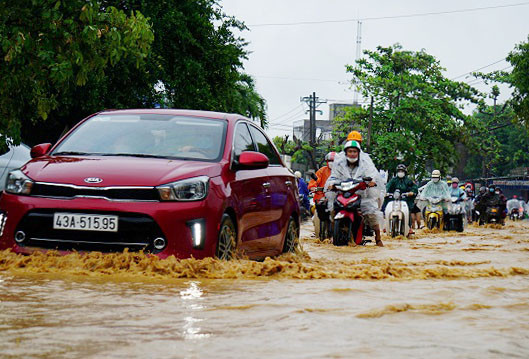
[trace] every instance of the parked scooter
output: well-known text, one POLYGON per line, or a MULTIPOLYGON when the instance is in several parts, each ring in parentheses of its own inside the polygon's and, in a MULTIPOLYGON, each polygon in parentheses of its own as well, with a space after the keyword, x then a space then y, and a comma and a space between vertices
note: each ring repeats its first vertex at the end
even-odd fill
POLYGON ((334 220, 334 227, 333 244, 337 246, 342 246, 346 245, 351 241, 358 245, 362 245, 372 241, 363 239, 364 221, 363 217, 360 211, 361 198, 356 192, 359 190, 363 190, 367 189, 367 184, 372 181, 372 178, 366 177, 361 180, 349 180, 341 182, 336 188, 338 192, 334 205, 334 209, 336 213, 334 220))
POLYGON ((424 216, 428 229, 432 229, 436 228, 440 229, 443 221, 443 209, 441 205, 442 198, 436 196, 434 197, 430 197, 426 198, 427 202, 428 202, 426 206, 424 216))
POLYGON ((393 194, 388 194, 387 196, 391 201, 387 203, 385 210, 385 221, 386 233, 390 234, 392 238, 401 235, 407 236, 409 233, 409 210, 408 206, 406 202, 402 196, 401 192, 398 188, 393 194))
POLYGON ((455 230, 459 232, 463 232, 466 214, 464 203, 461 196, 457 197, 458 196, 453 196, 451 200, 452 200, 452 204, 448 210, 446 216, 444 220, 444 230, 455 230))

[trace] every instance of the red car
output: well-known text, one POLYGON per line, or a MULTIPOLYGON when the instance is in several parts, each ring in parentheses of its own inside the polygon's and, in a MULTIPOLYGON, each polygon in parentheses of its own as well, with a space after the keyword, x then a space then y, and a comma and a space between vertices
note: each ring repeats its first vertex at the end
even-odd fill
POLYGON ((0 202, 0 250, 9 248, 18 253, 30 253, 35 250, 56 249, 60 251, 121 251, 126 248, 132 251, 144 250, 163 258, 173 255, 179 258, 216 256, 222 259, 230 259, 236 248, 251 258, 261 258, 294 250, 299 238, 299 206, 295 177, 284 165, 276 149, 261 129, 241 115, 200 111, 150 109, 146 110, 114 110, 97 113, 83 120, 53 146, 49 144, 36 145, 31 151, 32 159, 19 170, 10 171, 0 202))

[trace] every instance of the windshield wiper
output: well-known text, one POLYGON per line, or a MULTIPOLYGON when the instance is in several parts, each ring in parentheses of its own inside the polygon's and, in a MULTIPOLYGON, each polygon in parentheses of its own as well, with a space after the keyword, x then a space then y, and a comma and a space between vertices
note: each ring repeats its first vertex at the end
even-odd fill
POLYGON ((166 156, 156 155, 149 154, 133 153, 107 153, 103 154, 99 154, 97 155, 106 156, 129 156, 133 157, 150 158, 166 158, 166 156))
POLYGON ((62 151, 60 152, 56 152, 52 154, 54 155, 95 155, 92 153, 81 152, 73 151, 62 151))

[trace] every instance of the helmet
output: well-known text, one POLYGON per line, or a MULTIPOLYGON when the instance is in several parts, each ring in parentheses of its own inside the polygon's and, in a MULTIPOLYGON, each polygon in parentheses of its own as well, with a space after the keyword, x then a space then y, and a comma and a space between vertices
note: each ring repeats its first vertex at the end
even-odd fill
POLYGON ((396 169, 398 171, 402 171, 407 172, 407 167, 403 164, 399 164, 396 169))
POLYGON ((355 141, 362 142, 362 136, 360 132, 356 131, 351 131, 348 135, 346 141, 355 141))
POLYGON ((300 171, 295 171, 294 175, 298 178, 301 178, 302 175, 300 171))
POLYGON ((487 189, 486 190, 486 186, 481 186, 479 190, 481 194, 482 193, 485 193, 487 189))
POLYGON ((439 170, 433 170, 432 173, 431 177, 434 178, 440 178, 441 176, 441 174, 439 170))
POLYGON ((344 148, 344 152, 349 148, 356 148, 360 151, 361 151, 361 147, 359 142, 355 140, 349 140, 345 143, 344 148))
POLYGON ((328 161, 334 161, 334 160, 336 153, 337 152, 330 152, 325 156, 325 160, 328 161))
POLYGON ((452 179, 452 183, 459 183, 459 179, 457 177, 453 177, 452 179))

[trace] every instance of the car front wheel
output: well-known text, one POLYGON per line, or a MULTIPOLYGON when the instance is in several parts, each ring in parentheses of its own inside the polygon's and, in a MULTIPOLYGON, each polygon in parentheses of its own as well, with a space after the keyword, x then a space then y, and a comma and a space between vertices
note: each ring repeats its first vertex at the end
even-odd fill
POLYGON ((221 260, 229 260, 233 258, 233 254, 235 250, 236 242, 236 232, 235 227, 231 218, 228 214, 224 214, 221 221, 216 249, 216 257, 221 260))
POLYGON ((295 252, 296 250, 299 246, 299 233, 297 225, 293 217, 291 217, 288 223, 287 227, 287 231, 285 237, 283 248, 283 253, 291 252, 295 252))

